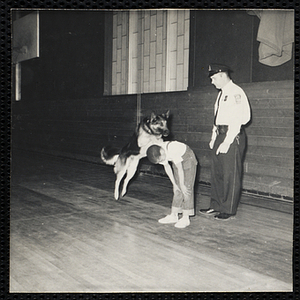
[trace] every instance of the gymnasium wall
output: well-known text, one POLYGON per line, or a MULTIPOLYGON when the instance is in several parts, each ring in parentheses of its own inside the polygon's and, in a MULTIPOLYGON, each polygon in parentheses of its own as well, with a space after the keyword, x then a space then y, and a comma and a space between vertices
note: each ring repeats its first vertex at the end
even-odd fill
MULTIPOLYGON (((12 101, 12 149, 28 150, 101 163, 99 154, 102 146, 109 144, 120 147, 126 143, 136 126, 137 108, 137 95, 103 96, 104 86, 104 16, 91 12, 85 15, 81 12, 71 13, 58 13, 54 18, 53 11, 40 12, 41 40, 40 58, 22 62, 22 101, 12 101)), ((287 199, 293 199, 294 84, 292 80, 285 81, 276 79, 277 81, 264 81, 240 84, 248 95, 252 110, 252 121, 246 129, 248 137, 248 150, 245 158, 244 171, 244 189, 255 193, 287 199)), ((142 117, 154 111, 160 113, 170 109, 172 114, 170 125, 174 138, 190 145, 195 152, 200 162, 199 182, 209 185, 210 179, 209 167, 210 165, 208 144, 213 120, 213 107, 218 91, 205 78, 206 86, 197 85, 196 79, 193 88, 185 92, 152 93, 141 95, 142 117)), ((141 170, 158 172, 157 168, 149 165, 145 158, 141 165, 141 170)), ((265 76, 266 79, 273 76, 265 76)))
POLYGON ((126 143, 133 132, 136 123, 136 106, 135 97, 120 98, 114 97, 108 99, 95 98, 78 100, 79 99, 57 99, 45 101, 21 101, 13 104, 13 118, 12 147, 19 149, 28 150, 90 161, 100 162, 100 150, 104 145, 111 144, 118 147, 126 143))
MULTIPOLYGON (((14 104, 13 141, 12 146, 17 148, 26 149, 101 163, 99 153, 102 146, 109 144, 120 147, 126 143, 134 131, 136 124, 136 95, 129 96, 114 96, 101 98, 76 100, 74 99, 30 102, 24 101, 14 104)), ((255 193, 289 199, 293 197, 293 153, 294 149, 293 82, 288 81, 245 84, 241 85, 248 95, 252 111, 252 121, 246 128, 248 139, 248 147, 244 165, 244 189, 255 193)), ((153 111, 160 113, 170 109, 171 113, 170 126, 173 138, 186 143, 194 150, 198 158, 200 165, 199 182, 210 184, 210 152, 208 147, 213 119, 213 105, 218 92, 212 87, 207 87, 199 91, 190 92, 142 94, 142 116, 148 115, 153 111)), ((145 162, 141 169, 157 172, 156 167, 145 162)))

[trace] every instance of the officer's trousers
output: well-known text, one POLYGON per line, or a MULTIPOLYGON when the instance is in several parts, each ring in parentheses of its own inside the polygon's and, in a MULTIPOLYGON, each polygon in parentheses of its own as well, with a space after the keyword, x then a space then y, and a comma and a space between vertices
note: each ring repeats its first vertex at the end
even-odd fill
POLYGON ((217 211, 224 213, 235 215, 240 200, 242 184, 242 177, 243 159, 246 143, 246 137, 243 128, 230 146, 228 152, 225 154, 220 153, 216 156, 216 152, 220 144, 224 141, 226 134, 224 133, 217 136, 212 152, 211 179, 211 203, 210 207, 217 211))

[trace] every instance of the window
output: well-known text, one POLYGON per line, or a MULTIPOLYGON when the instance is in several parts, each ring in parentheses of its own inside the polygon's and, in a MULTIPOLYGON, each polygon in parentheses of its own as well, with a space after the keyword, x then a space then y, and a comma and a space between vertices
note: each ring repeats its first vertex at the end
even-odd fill
POLYGON ((189 10, 136 10, 132 11, 113 11, 112 20, 113 25, 112 32, 111 59, 111 72, 106 72, 111 78, 111 93, 107 93, 112 95, 125 94, 134 94, 158 92, 187 90, 188 84, 189 44, 190 14, 189 10))

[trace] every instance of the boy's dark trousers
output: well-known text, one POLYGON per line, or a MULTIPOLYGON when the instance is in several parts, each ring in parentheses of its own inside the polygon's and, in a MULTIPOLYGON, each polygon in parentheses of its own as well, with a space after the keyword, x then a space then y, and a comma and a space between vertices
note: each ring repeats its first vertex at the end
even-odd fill
POLYGON ((215 154, 219 146, 224 140, 226 136, 226 133, 219 133, 214 144, 212 151, 211 182, 211 203, 210 207, 219 212, 235 215, 240 200, 242 184, 242 177, 243 159, 246 142, 246 138, 244 130, 242 128, 241 131, 234 140, 226 154, 223 153, 215 154))

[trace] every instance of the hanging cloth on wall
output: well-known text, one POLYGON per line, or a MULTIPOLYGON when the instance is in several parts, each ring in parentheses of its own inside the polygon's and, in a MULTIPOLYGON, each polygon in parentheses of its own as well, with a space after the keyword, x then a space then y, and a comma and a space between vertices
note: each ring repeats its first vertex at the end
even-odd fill
POLYGON ((292 53, 294 38, 294 11, 288 10, 255 10, 254 13, 260 18, 260 22, 257 37, 257 39, 260 43, 258 51, 259 51, 259 62, 266 65, 271 66, 278 66, 283 64, 288 61, 292 58, 292 53))

